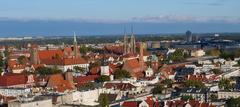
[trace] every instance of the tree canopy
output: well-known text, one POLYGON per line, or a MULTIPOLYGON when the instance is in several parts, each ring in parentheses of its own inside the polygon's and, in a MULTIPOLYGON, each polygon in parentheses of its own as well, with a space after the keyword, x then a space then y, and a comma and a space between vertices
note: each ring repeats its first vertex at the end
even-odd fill
POLYGON ((231 98, 226 101, 227 107, 240 107, 240 97, 236 98, 231 98))
POLYGON ((74 66, 73 69, 78 72, 83 73, 85 71, 84 68, 78 66, 74 66))
POLYGON ((174 53, 170 54, 169 59, 170 60, 171 60, 175 62, 176 61, 180 61, 184 60, 184 55, 185 57, 184 53, 184 50, 182 49, 176 49, 174 53))
POLYGON ((219 69, 211 69, 210 71, 217 75, 221 74, 223 72, 219 69))
POLYGON ((215 48, 217 49, 213 49, 206 52, 207 55, 214 56, 220 56, 221 53, 219 49, 215 48))
POLYGON ((201 81, 193 80, 187 80, 185 83, 186 86, 189 87, 202 88, 206 87, 205 86, 201 81))
POLYGON ((17 61, 21 64, 25 63, 24 62, 24 60, 26 57, 22 55, 23 56, 19 56, 17 59, 17 61))
POLYGON ((130 78, 131 76, 129 72, 125 70, 119 69, 114 72, 114 77, 117 79, 130 78))
POLYGON ((162 94, 162 92, 164 89, 162 85, 157 85, 151 90, 153 94, 162 94))
POLYGON ((195 99, 191 96, 189 95, 185 95, 180 98, 185 101, 191 100, 195 99))
POLYGON ((109 107, 109 100, 107 94, 101 94, 99 97, 99 102, 101 107, 109 107))
POLYGON ((40 74, 41 75, 49 75, 63 72, 61 70, 47 67, 40 67, 36 69, 36 73, 40 74))
POLYGON ((105 75, 100 76, 97 80, 99 82, 101 82, 110 81, 110 77, 105 75))
POLYGON ((222 78, 219 82, 218 84, 219 88, 224 90, 228 91, 232 89, 233 89, 234 85, 233 87, 233 84, 231 84, 231 80, 229 79, 222 78))

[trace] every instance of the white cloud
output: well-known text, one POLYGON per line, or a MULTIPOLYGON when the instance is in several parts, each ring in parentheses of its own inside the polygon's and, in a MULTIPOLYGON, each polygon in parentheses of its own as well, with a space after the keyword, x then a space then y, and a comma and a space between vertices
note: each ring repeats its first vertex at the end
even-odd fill
POLYGON ((208 17, 188 16, 172 15, 161 15, 159 16, 148 16, 138 17, 134 17, 133 16, 132 21, 139 22, 154 22, 165 23, 182 22, 196 22, 200 23, 215 22, 233 23, 240 23, 240 18, 235 18, 222 16, 208 17))

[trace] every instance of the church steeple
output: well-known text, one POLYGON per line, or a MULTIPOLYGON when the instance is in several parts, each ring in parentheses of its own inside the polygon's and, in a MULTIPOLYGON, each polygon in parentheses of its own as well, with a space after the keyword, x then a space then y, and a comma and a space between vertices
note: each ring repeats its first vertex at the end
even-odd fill
POLYGON ((78 56, 78 49, 76 35, 74 31, 74 39, 73 43, 74 51, 73 49, 74 53, 74 57, 77 58, 78 56))
POLYGON ((131 34, 132 32, 131 37, 130 43, 131 42, 130 44, 131 46, 131 53, 136 53, 136 46, 135 37, 133 31, 133 27, 131 27, 131 34))
POLYGON ((122 53, 126 54, 131 53, 136 53, 136 44, 135 37, 133 31, 133 27, 131 27, 131 31, 132 33, 130 37, 128 37, 126 31, 124 27, 124 52, 122 53), (130 42, 129 40, 130 38, 130 42))
POLYGON ((74 34, 74 44, 77 44, 77 41, 75 31, 74 34))
POLYGON ((127 54, 128 52, 128 39, 126 31, 126 28, 124 26, 124 54, 127 54))

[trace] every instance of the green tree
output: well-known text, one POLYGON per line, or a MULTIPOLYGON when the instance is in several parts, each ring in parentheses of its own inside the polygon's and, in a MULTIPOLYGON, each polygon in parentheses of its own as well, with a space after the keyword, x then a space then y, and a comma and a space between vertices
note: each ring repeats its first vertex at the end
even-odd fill
POLYGON ((90 62, 89 67, 90 69, 101 65, 101 62, 99 61, 95 61, 97 62, 91 63, 90 62))
POLYGON ((83 67, 75 66, 74 65, 73 69, 78 72, 83 73, 84 73, 85 69, 83 67))
POLYGON ((91 51, 95 50, 90 46, 82 45, 80 47, 80 52, 84 54, 85 54, 90 51, 91 51))
POLYGON ((22 55, 23 56, 19 56, 17 59, 17 60, 20 64, 24 64, 24 59, 25 61, 26 57, 22 55))
POLYGON ((157 85, 150 91, 154 94, 162 94, 162 92, 164 89, 162 85, 157 85))
POLYGON ((210 71, 217 75, 221 74, 223 72, 219 69, 211 69, 210 71))
POLYGON ((125 70, 119 69, 114 72, 114 77, 117 79, 130 78, 131 76, 129 72, 125 70))
POLYGON ((233 84, 231 84, 231 80, 229 79, 222 78, 219 82, 218 84, 219 88, 224 90, 229 91, 232 89, 233 89, 234 85, 233 87, 233 84))
POLYGON ((165 85, 169 88, 173 86, 172 85, 173 81, 170 79, 166 79, 161 82, 161 83, 165 85))
POLYGON ((236 98, 231 98, 226 101, 226 103, 227 107, 240 107, 240 97, 236 98))
POLYGON ((207 55, 214 56, 219 56, 221 53, 219 49, 215 48, 215 49, 210 50, 206 52, 207 55))
POLYGON ((1 51, 0 54, 0 67, 3 67, 4 66, 4 62, 3 57, 1 51))
POLYGON ((216 101, 218 99, 217 95, 213 94, 210 95, 210 100, 212 101, 216 101))
POLYGON ((110 77, 105 75, 100 76, 97 80, 99 82, 101 82, 110 81, 110 77))
POLYGON ((54 68, 44 67, 40 67, 36 69, 36 73, 40 74, 41 75, 48 75, 60 73, 63 71, 60 70, 55 68, 54 70, 54 68))
POLYGON ((184 50, 182 49, 176 49, 174 53, 170 54, 169 59, 175 62, 176 61, 180 61, 184 60, 184 50))
POLYGON ((2 73, 3 72, 3 68, 1 66, 0 69, 0 77, 2 73))
POLYGON ((229 52, 223 51, 222 53, 221 51, 220 58, 228 59, 229 61, 229 59, 233 60, 235 57, 234 53, 233 52, 229 52))
POLYGON ((101 107, 109 107, 109 100, 107 94, 101 94, 99 97, 99 102, 101 107))
POLYGON ((193 80, 187 80, 185 83, 186 87, 191 87, 200 88, 204 88, 205 86, 201 81, 193 80))
POLYGON ((190 95, 185 95, 180 98, 185 101, 191 100, 195 99, 190 95))

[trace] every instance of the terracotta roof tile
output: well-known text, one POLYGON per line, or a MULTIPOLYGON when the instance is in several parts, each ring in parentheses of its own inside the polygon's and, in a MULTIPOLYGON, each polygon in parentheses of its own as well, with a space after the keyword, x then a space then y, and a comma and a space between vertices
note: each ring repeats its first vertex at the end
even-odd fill
POLYGON ((66 65, 81 64, 87 64, 88 62, 82 58, 63 58, 59 59, 45 59, 41 60, 41 63, 48 65, 66 65))
POLYGON ((7 75, 0 76, 0 86, 6 86, 4 87, 9 86, 17 85, 26 84, 27 80, 27 76, 24 74, 15 74, 11 73, 9 74, 5 74, 7 75))
POLYGON ((138 107, 138 102, 134 101, 126 101, 128 102, 124 102, 122 105, 122 107, 138 107))
POLYGON ((132 90, 130 89, 135 88, 137 87, 129 83, 106 83, 105 82, 104 87, 110 89, 112 88, 122 90, 132 90))
POLYGON ((55 89, 56 91, 60 92, 64 92, 66 90, 73 90, 74 88, 74 86, 69 82, 71 81, 64 80, 64 78, 62 74, 53 74, 55 75, 51 75, 48 82, 47 87, 51 87, 55 89))
POLYGON ((39 58, 40 60, 45 59, 51 59, 57 55, 60 55, 58 56, 63 57, 63 55, 64 55, 62 50, 40 50, 42 51, 38 51, 39 58))

